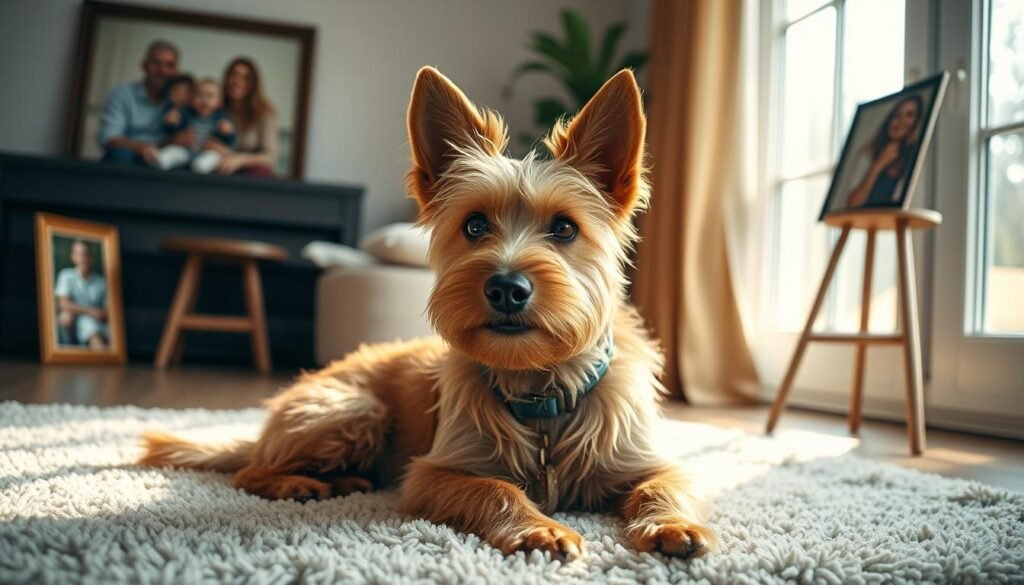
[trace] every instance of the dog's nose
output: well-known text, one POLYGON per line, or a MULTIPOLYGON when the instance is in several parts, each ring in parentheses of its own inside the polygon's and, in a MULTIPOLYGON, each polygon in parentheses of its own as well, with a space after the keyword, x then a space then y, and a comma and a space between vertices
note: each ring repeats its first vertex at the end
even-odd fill
POLYGON ((520 271, 501 274, 495 274, 486 281, 484 291, 490 305, 494 310, 509 314, 518 313, 526 307, 533 291, 532 283, 520 271))

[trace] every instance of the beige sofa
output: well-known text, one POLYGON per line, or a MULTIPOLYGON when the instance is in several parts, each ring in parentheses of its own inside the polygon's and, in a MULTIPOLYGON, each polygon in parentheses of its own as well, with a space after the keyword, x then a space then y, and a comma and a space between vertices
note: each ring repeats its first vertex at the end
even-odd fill
POLYGON ((427 268, 382 264, 357 267, 327 269, 318 279, 316 295, 316 331, 315 354, 317 362, 322 365, 342 357, 362 344, 412 338, 433 334, 425 312, 434 277, 427 268))

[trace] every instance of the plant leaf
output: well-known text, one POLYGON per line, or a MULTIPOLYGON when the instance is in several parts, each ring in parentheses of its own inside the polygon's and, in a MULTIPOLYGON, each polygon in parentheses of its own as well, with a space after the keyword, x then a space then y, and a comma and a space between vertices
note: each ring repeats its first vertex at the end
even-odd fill
POLYGON ((590 50, 590 32, 588 22, 575 10, 565 9, 561 14, 566 37, 565 45, 566 55, 570 60, 570 70, 574 75, 583 76, 592 73, 590 50))
POLYGON ((539 61, 530 61, 522 64, 515 69, 510 76, 503 90, 503 97, 507 99, 511 98, 513 94, 513 87, 516 81, 522 76, 529 73, 545 73, 549 74, 557 79, 561 79, 561 74, 552 65, 539 61))
POLYGON ((576 109, 580 108, 588 102, 597 92, 605 80, 604 76, 594 75, 583 77, 575 77, 565 82, 570 92, 576 100, 576 109))
POLYGON ((527 46, 542 57, 546 57, 567 70, 570 70, 572 58, 568 54, 566 49, 552 36, 546 33, 540 32, 534 32, 532 42, 527 46))
POLYGON ((639 72, 647 64, 648 56, 646 52, 639 51, 629 53, 624 57, 616 69, 616 72, 622 69, 627 68, 631 69, 635 72, 639 72))
POLYGON ((529 132, 523 131, 518 134, 518 138, 521 144, 528 149, 533 149, 541 141, 542 135, 535 136, 529 132))
POLYGON ((567 9, 561 12, 565 39, 559 39, 549 33, 538 31, 531 33, 527 47, 535 55, 534 59, 522 64, 513 71, 504 92, 506 98, 511 96, 513 84, 522 76, 529 73, 547 73, 559 81, 565 88, 575 103, 567 106, 560 100, 552 98, 540 99, 534 103, 535 122, 540 126, 548 127, 560 117, 573 113, 590 100, 607 79, 619 69, 628 68, 639 71, 646 64, 647 56, 644 52, 633 52, 626 55, 617 69, 609 69, 628 25, 624 22, 616 23, 608 27, 602 35, 600 47, 596 54, 591 54, 591 30, 585 18, 577 10, 567 9))
POLYGON ((556 76, 559 74, 550 64, 539 61, 530 61, 522 64, 514 70, 510 77, 510 82, 525 74, 533 72, 545 72, 556 76))
POLYGON ((534 120, 537 126, 546 129, 554 125, 556 121, 570 113, 568 108, 559 100, 555 98, 540 98, 535 103, 535 116, 534 120))
POLYGON ((575 84, 579 74, 575 69, 575 59, 563 45, 551 35, 541 32, 533 32, 532 37, 532 42, 527 46, 542 58, 552 62, 551 68, 552 72, 567 89, 571 93, 576 96, 575 84))
POLYGON ((611 76, 612 72, 608 71, 620 40, 627 28, 627 22, 620 22, 609 27, 604 33, 596 68, 602 77, 606 78, 611 76))

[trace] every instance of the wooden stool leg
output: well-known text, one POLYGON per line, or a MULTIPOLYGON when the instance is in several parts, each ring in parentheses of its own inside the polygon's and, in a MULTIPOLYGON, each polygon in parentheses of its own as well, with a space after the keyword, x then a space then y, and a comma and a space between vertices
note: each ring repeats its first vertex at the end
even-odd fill
POLYGON ((925 429, 922 364, 920 350, 920 338, 912 235, 906 220, 899 220, 897 224, 896 236, 898 252, 899 284, 899 296, 904 354, 907 419, 907 429, 911 454, 920 455, 925 448, 925 429))
POLYGON ((265 316, 263 295, 258 265, 255 260, 247 260, 243 265, 247 309, 252 326, 252 341, 254 360, 257 369, 262 373, 269 373, 271 369, 271 362, 265 316))
POLYGON ((181 321, 187 312, 189 300, 195 294, 202 263, 201 257, 196 254, 190 254, 187 259, 178 284, 172 304, 156 355, 154 366, 159 369, 165 369, 169 362, 173 351, 181 332, 181 321))
POLYGON ((786 401, 797 371, 810 337, 814 323, 826 296, 829 286, 850 233, 851 226, 843 226, 840 237, 833 251, 807 320, 786 373, 780 386, 770 412, 766 428, 768 434, 773 431, 786 401))
MULTIPOLYGON (((201 287, 202 279, 201 269, 195 274, 195 281, 188 299, 185 315, 190 315, 194 313, 197 304, 199 291, 201 287)), ((172 354, 171 362, 177 367, 182 363, 185 344, 185 337, 184 332, 179 332, 172 354)))
MULTIPOLYGON (((861 419, 863 388, 867 344, 862 342, 856 344, 855 364, 849 416, 849 429, 851 433, 855 433, 859 430, 861 419)), ((860 334, 868 334, 870 314, 876 229, 867 229, 866 251, 861 306, 860 327, 860 334)))

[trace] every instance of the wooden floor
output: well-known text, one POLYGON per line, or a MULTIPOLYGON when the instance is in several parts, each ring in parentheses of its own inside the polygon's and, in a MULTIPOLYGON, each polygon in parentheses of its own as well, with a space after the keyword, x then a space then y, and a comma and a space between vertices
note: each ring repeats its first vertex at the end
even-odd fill
MULTIPOLYGON (((65 403, 105 406, 127 404, 149 407, 181 408, 196 407, 220 409, 256 406, 288 383, 292 376, 278 374, 265 378, 249 370, 191 366, 159 372, 146 365, 134 364, 125 367, 41 366, 33 362, 0 360, 0 401, 13 400, 29 403, 65 403)), ((1017 491, 1024 491, 1024 442, 932 429, 928 430, 928 449, 922 457, 909 457, 905 428, 901 425, 870 420, 865 422, 852 452, 860 456, 948 476, 969 478, 1017 491)), ((666 416, 674 419, 757 433, 763 432, 767 406, 723 408, 693 408, 680 403, 668 403, 665 409, 666 416)), ((845 417, 788 408, 781 417, 778 431, 797 429, 834 437, 848 437, 845 417)))

